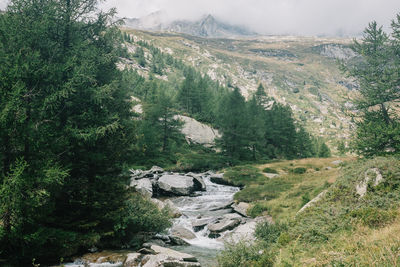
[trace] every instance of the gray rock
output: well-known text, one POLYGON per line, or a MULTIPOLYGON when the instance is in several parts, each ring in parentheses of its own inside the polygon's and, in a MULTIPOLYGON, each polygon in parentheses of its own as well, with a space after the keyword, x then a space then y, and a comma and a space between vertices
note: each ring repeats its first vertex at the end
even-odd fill
POLYGON ((186 239, 190 240, 196 238, 196 236, 193 232, 186 228, 181 226, 174 226, 171 230, 172 237, 173 236, 177 236, 177 237, 186 239))
POLYGON ((170 243, 171 245, 180 246, 189 246, 190 244, 181 238, 176 236, 170 236, 170 243))
POLYGON ((153 255, 157 253, 151 248, 155 245, 151 245, 151 247, 149 248, 141 248, 139 251, 138 249, 138 253, 148 255, 146 254, 151 254, 153 255))
POLYGON ((297 213, 301 213, 302 212, 306 209, 310 207, 319 201, 324 197, 327 192, 327 190, 325 190, 320 193, 314 198, 302 207, 297 213))
POLYGON ((237 204, 233 204, 232 207, 234 211, 245 217, 248 217, 247 212, 247 211, 250 206, 249 204, 244 202, 241 202, 237 204))
POLYGON ((159 178, 159 179, 157 184, 162 193, 167 195, 186 196, 190 195, 191 193, 195 191, 195 186, 194 179, 193 177, 178 175, 164 175, 159 178))
POLYGON ((153 191, 152 182, 147 178, 142 178, 144 179, 136 180, 132 179, 130 185, 131 187, 135 187, 136 190, 141 194, 146 197, 151 198, 152 194, 153 196, 153 191))
POLYGON ((169 257, 170 258, 181 261, 190 262, 197 262, 198 260, 193 256, 192 255, 176 251, 171 249, 154 245, 150 248, 153 250, 158 254, 165 255, 169 257))
POLYGON ((148 171, 151 173, 156 174, 160 174, 164 172, 164 169, 160 167, 156 166, 154 166, 148 171))
POLYGON ((273 173, 264 173, 265 176, 271 179, 279 176, 279 174, 273 173))
POLYGON ((127 254, 127 257, 125 261, 123 266, 126 267, 134 267, 139 265, 140 263, 141 258, 141 254, 139 253, 131 253, 127 254))
POLYGON ((332 164, 337 166, 341 164, 342 163, 344 162, 341 160, 336 160, 330 163, 332 163, 332 164))
POLYGON ((200 219, 192 222, 192 226, 194 231, 196 232, 200 231, 205 228, 204 227, 216 219, 210 218, 206 218, 208 219, 200 219))
POLYGON ((222 218, 224 219, 217 220, 217 221, 213 223, 208 225, 208 230, 209 230, 211 234, 219 233, 233 229, 240 224, 240 220, 238 219, 232 219, 222 218))
POLYGON ((195 190, 198 191, 206 191, 206 185, 202 177, 200 176, 195 176, 193 177, 195 185, 195 190))
POLYGON ((176 118, 184 122, 181 132, 185 135, 186 139, 189 143, 193 143, 200 144, 207 147, 211 147, 215 146, 215 139, 221 135, 218 132, 218 131, 209 126, 199 122, 192 118, 185 116, 177 115, 176 118))
POLYGON ((224 218, 231 219, 239 219, 241 220, 243 218, 240 214, 236 213, 231 213, 223 215, 224 218))
POLYGON ((171 200, 167 199, 164 202, 164 204, 169 210, 172 217, 177 218, 181 216, 182 214, 179 210, 174 204, 171 200))
POLYGON ((368 187, 368 183, 371 181, 373 181, 373 182, 372 186, 376 187, 377 186, 383 181, 383 177, 379 169, 377 168, 372 168, 368 170, 367 170, 364 175, 364 179, 357 184, 356 187, 356 192, 360 197, 364 197, 366 195, 368 187))

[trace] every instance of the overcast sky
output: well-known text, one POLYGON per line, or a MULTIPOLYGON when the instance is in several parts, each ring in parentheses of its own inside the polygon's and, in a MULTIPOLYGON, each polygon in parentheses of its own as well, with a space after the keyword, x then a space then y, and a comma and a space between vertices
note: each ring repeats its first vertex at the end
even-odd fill
MULTIPOLYGON (((170 19, 185 19, 194 20, 206 14, 211 14, 226 22, 239 25, 243 25, 257 32, 268 34, 327 35, 334 35, 341 33, 352 35, 361 32, 370 21, 375 20, 379 23, 385 25, 387 30, 390 24, 390 20, 394 18, 396 13, 400 13, 400 0, 106 0, 102 6, 106 8, 116 7, 120 16, 131 17, 141 17, 153 12, 161 10, 165 12, 170 19)), ((4 7, 6 0, 0 0, 0 7, 4 7)))

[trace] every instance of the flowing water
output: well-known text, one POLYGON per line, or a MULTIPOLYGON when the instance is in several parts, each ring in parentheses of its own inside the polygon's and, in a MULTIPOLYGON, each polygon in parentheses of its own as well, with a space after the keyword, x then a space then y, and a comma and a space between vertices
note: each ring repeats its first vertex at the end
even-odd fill
MULTIPOLYGON (((230 186, 216 184, 210 181, 210 177, 206 175, 203 179, 206 185, 206 191, 200 192, 196 192, 195 196, 176 197, 171 199, 178 210, 182 213, 181 217, 174 220, 172 229, 175 226, 182 226, 192 231, 197 237, 191 240, 185 239, 191 246, 177 246, 171 247, 172 249, 190 254, 196 257, 203 267, 211 267, 216 265, 216 255, 223 247, 223 241, 216 239, 208 238, 208 231, 206 225, 202 231, 194 232, 192 225, 193 222, 200 219, 203 220, 210 219, 210 221, 231 212, 231 209, 223 209, 232 202, 234 194, 239 191, 239 188, 230 186)), ((65 264, 65 266, 84 266, 79 260, 74 263, 65 264)), ((121 266, 117 264, 104 263, 97 265, 102 267, 115 266, 121 266)))
MULTIPOLYGON (((182 214, 180 218, 174 220, 173 226, 182 226, 192 231, 193 231, 192 224, 195 221, 200 219, 215 219, 223 215, 231 212, 231 209, 221 209, 229 204, 233 199, 234 194, 239 191, 239 188, 230 186, 216 184, 210 181, 210 177, 206 175, 203 179, 206 185, 206 191, 202 192, 196 192, 197 196, 191 197, 187 196, 183 197, 179 197, 171 199, 172 201, 182 214)), ((173 249, 188 253, 198 258, 202 266, 213 266, 215 263, 215 256, 223 247, 223 241, 217 239, 213 239, 208 237, 207 225, 203 230, 194 233, 197 238, 189 240, 185 239, 192 246, 180 247, 174 247, 173 249)))

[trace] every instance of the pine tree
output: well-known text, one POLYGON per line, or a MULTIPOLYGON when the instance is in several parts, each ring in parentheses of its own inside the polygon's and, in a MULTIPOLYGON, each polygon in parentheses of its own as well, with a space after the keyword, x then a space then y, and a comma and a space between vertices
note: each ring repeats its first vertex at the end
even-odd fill
POLYGON ((57 1, 12 0, 5 14, 0 15, 0 76, 2 80, 0 95, 0 129, 1 187, 0 208, 3 215, 2 257, 13 257, 20 261, 36 258, 50 260, 76 253, 79 249, 94 245, 100 240, 114 231, 115 215, 124 207, 126 178, 121 176, 122 164, 130 158, 133 126, 129 92, 121 86, 120 73, 116 67, 120 37, 120 31, 115 27, 109 27, 113 13, 95 13, 97 0, 57 1))
POLYGON ((246 137, 249 119, 248 121, 246 106, 244 97, 241 94, 237 86, 233 91, 227 94, 222 100, 220 104, 218 113, 220 118, 218 119, 222 136, 220 142, 222 148, 228 156, 234 159, 242 159, 245 157, 248 144, 247 135, 246 137))
POLYGON ((368 156, 379 154, 384 154, 388 151, 400 149, 400 143, 397 137, 400 133, 400 125, 393 112, 392 107, 393 103, 400 100, 399 81, 398 77, 399 63, 399 54, 396 49, 396 33, 398 33, 399 26, 393 20, 392 27, 394 32, 392 40, 375 21, 370 23, 364 32, 363 38, 359 41, 354 41, 352 48, 360 57, 358 62, 354 64, 342 63, 343 69, 351 76, 357 79, 360 85, 359 96, 354 102, 356 107, 359 111, 359 118, 355 120, 357 127, 354 144, 353 148, 359 153, 368 156))

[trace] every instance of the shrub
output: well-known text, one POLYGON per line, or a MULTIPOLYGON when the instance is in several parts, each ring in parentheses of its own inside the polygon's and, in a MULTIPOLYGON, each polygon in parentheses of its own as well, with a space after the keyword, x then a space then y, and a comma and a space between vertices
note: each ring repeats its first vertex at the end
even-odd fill
POLYGON ((248 209, 247 212, 250 217, 254 218, 260 215, 264 212, 268 210, 267 206, 265 204, 258 202, 257 203, 248 209))
POLYGON ((267 167, 263 169, 264 174, 265 173, 269 173, 278 174, 278 171, 274 169, 267 167))
POLYGON ((298 167, 294 169, 291 171, 295 174, 302 174, 306 173, 307 169, 303 167, 298 167))
POLYGON ((394 220, 397 214, 398 213, 390 209, 389 211, 381 209, 374 207, 365 207, 367 208, 362 208, 355 210, 351 212, 351 216, 358 219, 362 222, 363 225, 373 228, 382 227, 386 225, 394 220))
POLYGON ((281 234, 281 232, 285 231, 287 229, 287 225, 278 223, 272 224, 270 222, 266 221, 261 223, 257 224, 255 232, 255 235, 258 239, 266 244, 269 244, 276 243, 281 234))
POLYGON ((307 204, 311 199, 310 200, 310 196, 308 192, 306 193, 302 196, 302 201, 300 207, 300 208, 307 204))
POLYGON ((217 257, 218 262, 218 266, 223 267, 266 267, 273 266, 274 260, 274 256, 270 251, 264 250, 261 246, 247 242, 241 241, 237 243, 226 243, 225 248, 217 257))
POLYGON ((160 211, 156 205, 144 197, 137 193, 132 193, 131 197, 126 202, 125 210, 121 211, 122 216, 120 218, 119 223, 116 224, 114 228, 116 237, 112 240, 114 246, 133 247, 139 243, 137 239, 139 233, 141 234, 145 234, 149 237, 153 234, 158 233, 163 231, 172 225, 171 222, 168 208, 165 208, 160 211))

